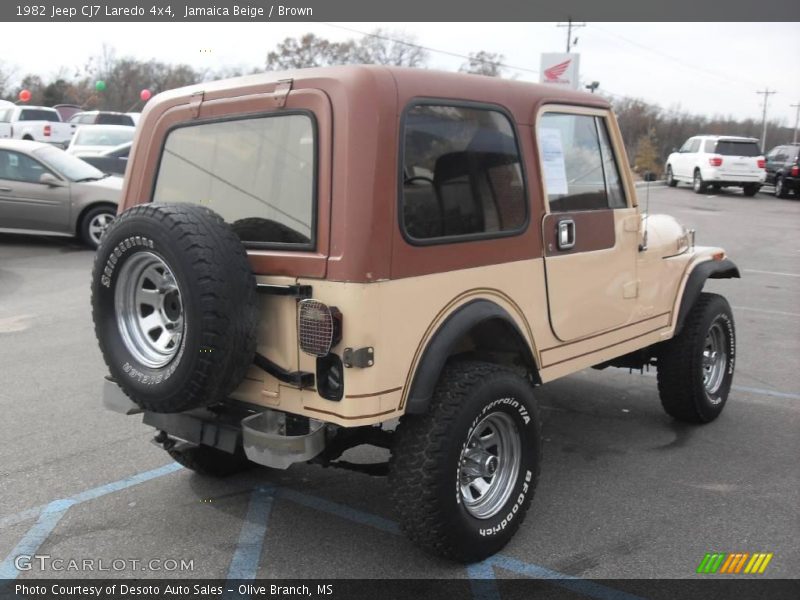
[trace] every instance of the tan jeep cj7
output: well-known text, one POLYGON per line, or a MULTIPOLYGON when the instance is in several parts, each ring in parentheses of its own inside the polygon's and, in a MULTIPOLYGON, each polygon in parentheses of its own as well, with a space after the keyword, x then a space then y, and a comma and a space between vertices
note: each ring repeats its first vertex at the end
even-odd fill
POLYGON ((462 561, 480 560, 502 548, 520 526, 533 496, 541 464, 541 427, 534 387, 588 367, 658 367, 658 390, 665 410, 676 419, 701 424, 717 418, 726 403, 734 370, 735 340, 732 312, 724 297, 702 292, 706 279, 740 276, 721 248, 694 247, 693 235, 669 216, 641 214, 614 114, 601 97, 503 79, 408 69, 355 66, 259 75, 174 90, 155 97, 144 112, 127 171, 120 216, 108 230, 97 253, 92 286, 92 307, 98 342, 110 371, 105 390, 105 405, 124 413, 144 412, 144 423, 157 428, 156 438, 176 461, 203 474, 226 475, 256 464, 278 469, 306 461, 332 465, 349 448, 366 443, 391 450, 388 465, 342 465, 387 476, 402 526, 410 538, 427 550, 462 561))

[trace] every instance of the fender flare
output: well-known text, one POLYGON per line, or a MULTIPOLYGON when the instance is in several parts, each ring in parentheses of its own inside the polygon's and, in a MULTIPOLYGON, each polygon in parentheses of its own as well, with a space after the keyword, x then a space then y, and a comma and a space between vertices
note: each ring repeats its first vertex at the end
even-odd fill
POLYGON ((736 278, 741 278, 738 267, 729 258, 720 261, 712 260, 701 262, 690 272, 680 303, 674 336, 678 335, 682 329, 690 311, 699 297, 707 279, 736 278))
POLYGON ((484 299, 477 299, 464 304, 449 315, 432 336, 420 358, 410 386, 406 407, 406 413, 419 414, 426 413, 437 383, 447 360, 451 355, 460 339, 478 325, 487 321, 500 320, 512 327, 518 337, 518 342, 527 362, 536 371, 536 365, 531 348, 516 323, 506 310, 494 302, 484 299))

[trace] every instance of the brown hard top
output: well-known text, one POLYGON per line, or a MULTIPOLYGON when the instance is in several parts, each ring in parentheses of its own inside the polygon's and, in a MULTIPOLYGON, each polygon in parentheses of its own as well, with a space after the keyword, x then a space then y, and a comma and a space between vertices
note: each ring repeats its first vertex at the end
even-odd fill
POLYGON ((197 119, 210 119, 275 109, 273 92, 281 80, 292 79, 292 91, 286 102, 286 109, 312 109, 318 122, 319 148, 317 247, 315 252, 250 251, 250 259, 256 273, 328 278, 333 280, 365 282, 413 276, 542 256, 541 224, 543 211, 534 137, 530 128, 542 103, 556 103, 608 108, 608 103, 597 95, 527 82, 450 72, 395 67, 354 65, 266 73, 203 83, 162 93, 148 102, 142 114, 123 193, 122 209, 150 200, 163 142, 171 127, 197 119), (410 245, 401 235, 397 214, 398 167, 400 136, 400 116, 410 101, 422 98, 477 102, 501 106, 512 115, 525 165, 530 221, 525 233, 507 238, 419 247, 410 245))

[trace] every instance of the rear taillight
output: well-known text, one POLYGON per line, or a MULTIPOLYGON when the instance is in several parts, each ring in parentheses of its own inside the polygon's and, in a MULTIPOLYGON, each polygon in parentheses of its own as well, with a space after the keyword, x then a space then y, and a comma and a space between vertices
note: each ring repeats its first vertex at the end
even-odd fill
POLYGON ((47 137, 51 136, 51 126, 49 125, 44 125, 43 130, 43 134, 46 138, 47 137))
POLYGON ((797 165, 793 165, 790 172, 792 177, 797 177, 800 173, 800 167, 797 165))
POLYGON ((766 162, 764 158, 758 158, 757 163, 758 168, 765 168, 766 162))
POLYGON ((299 302, 298 321, 298 334, 300 347, 302 351, 313 356, 323 357, 327 355, 332 347, 339 343, 341 339, 342 321, 341 313, 334 307, 330 307, 316 300, 306 299, 299 302))
POLYGON ((710 166, 717 167, 721 166, 723 161, 721 157, 717 156, 714 156, 709 158, 709 162, 710 166))

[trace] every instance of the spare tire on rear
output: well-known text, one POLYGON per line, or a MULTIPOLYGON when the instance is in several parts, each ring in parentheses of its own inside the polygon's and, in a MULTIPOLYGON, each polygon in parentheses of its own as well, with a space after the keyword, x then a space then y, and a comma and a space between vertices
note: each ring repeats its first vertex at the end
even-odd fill
POLYGON ((241 382, 254 356, 256 343, 257 301, 256 283, 241 242, 219 215, 204 207, 188 204, 147 204, 134 207, 121 214, 107 230, 96 253, 92 281, 92 308, 96 334, 102 354, 112 376, 124 392, 143 409, 155 412, 179 412, 212 404, 225 399, 241 382))

